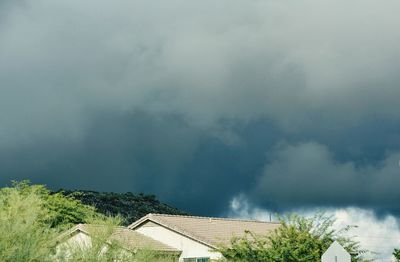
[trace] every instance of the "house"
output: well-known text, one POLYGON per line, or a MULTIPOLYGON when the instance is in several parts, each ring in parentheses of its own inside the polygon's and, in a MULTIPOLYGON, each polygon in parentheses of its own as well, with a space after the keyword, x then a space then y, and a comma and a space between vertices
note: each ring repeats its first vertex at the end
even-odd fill
MULTIPOLYGON (((266 235, 274 231, 281 224, 273 222, 266 222, 251 220, 241 220, 237 219, 174 215, 156 214, 148 214, 127 227, 120 227, 114 228, 110 235, 109 240, 115 240, 123 249, 132 251, 143 249, 150 249, 157 252, 171 255, 181 262, 203 262, 222 258, 222 254, 216 251, 220 246, 229 246, 232 238, 244 236, 246 231, 250 231, 256 235, 266 235)), ((92 241, 93 231, 100 226, 79 224, 65 233, 60 237, 61 241, 58 247, 76 245, 80 247, 90 246, 92 241)))
POLYGON ((174 215, 154 214, 149 214, 144 217, 129 225, 128 228, 151 238, 174 248, 182 252, 178 261, 187 262, 200 262, 222 258, 221 254, 214 250, 222 245, 229 246, 232 237, 237 237, 244 236, 246 230, 258 235, 265 235, 275 230, 281 224, 273 222, 266 222, 251 220, 243 220, 224 218, 218 218, 174 215))
POLYGON ((68 252, 71 253, 71 249, 78 248, 84 250, 93 246, 94 242, 93 238, 100 240, 101 244, 100 249, 103 251, 107 250, 107 245, 113 243, 117 244, 123 252, 136 252, 139 250, 146 250, 148 249, 158 253, 167 255, 171 257, 180 257, 181 251, 144 235, 136 231, 131 230, 125 227, 106 226, 102 225, 78 224, 58 237, 57 242, 57 254, 56 256, 61 254, 65 255, 65 251, 67 252, 67 256, 69 256, 68 252))

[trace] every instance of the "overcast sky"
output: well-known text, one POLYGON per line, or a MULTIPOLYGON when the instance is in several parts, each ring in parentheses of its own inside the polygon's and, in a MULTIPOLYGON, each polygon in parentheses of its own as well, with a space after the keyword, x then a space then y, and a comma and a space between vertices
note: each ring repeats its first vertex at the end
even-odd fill
POLYGON ((252 206, 280 212, 300 208, 344 208, 353 206, 369 210, 383 219, 384 215, 400 216, 400 58, 399 1, 352 0, 264 1, 203 0, 199 1, 156 1, 50 0, 21 1, 1 0, 0 5, 0 184, 4 185, 15 179, 29 179, 36 183, 44 183, 53 188, 82 189, 123 192, 130 191, 156 194, 160 199, 194 214, 205 215, 229 214, 231 200, 244 197, 252 206))

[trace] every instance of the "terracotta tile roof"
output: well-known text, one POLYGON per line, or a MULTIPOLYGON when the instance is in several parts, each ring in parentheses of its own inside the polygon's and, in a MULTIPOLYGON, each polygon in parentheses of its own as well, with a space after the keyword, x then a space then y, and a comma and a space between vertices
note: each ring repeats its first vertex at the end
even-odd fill
POLYGON ((174 215, 154 214, 148 214, 148 215, 131 224, 128 228, 135 229, 143 225, 149 221, 160 225, 187 236, 211 247, 216 247, 220 245, 229 245, 232 237, 239 237, 244 235, 246 230, 258 235, 266 235, 271 233, 281 224, 274 222, 266 222, 251 220, 245 220, 222 218, 187 216, 174 215))
POLYGON ((63 234, 61 237, 65 238, 75 232, 80 231, 88 235, 101 234, 110 234, 108 241, 112 241, 114 240, 118 243, 123 247, 130 250, 141 249, 149 249, 157 251, 168 252, 182 252, 178 250, 165 244, 153 239, 133 230, 129 229, 125 227, 111 227, 109 230, 108 226, 98 225, 82 224, 78 224, 63 234), (113 232, 106 232, 110 230, 113 232))

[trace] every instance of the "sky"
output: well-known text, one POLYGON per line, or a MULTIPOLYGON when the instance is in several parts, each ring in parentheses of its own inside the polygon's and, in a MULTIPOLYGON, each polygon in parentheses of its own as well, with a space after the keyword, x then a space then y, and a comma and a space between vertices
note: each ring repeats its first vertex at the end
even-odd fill
POLYGON ((232 212, 231 202, 236 199, 243 199, 255 208, 279 212, 303 209, 324 208, 337 211, 358 208, 371 215, 370 221, 400 218, 400 102, 400 60, 399 1, 351 0, 308 0, 302 1, 278 0, 129 1, 79 0, 0 0, 0 185, 7 185, 12 180, 28 179, 35 183, 43 183, 52 188, 81 189, 122 192, 128 191, 155 194, 162 200, 194 214, 220 216, 232 212))

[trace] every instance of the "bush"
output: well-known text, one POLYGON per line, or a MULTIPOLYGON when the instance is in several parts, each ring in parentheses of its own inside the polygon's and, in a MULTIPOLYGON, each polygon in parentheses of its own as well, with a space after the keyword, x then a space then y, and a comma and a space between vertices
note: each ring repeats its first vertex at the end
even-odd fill
POLYGON ((23 196, 34 195, 40 199, 42 207, 46 211, 44 216, 38 219, 52 228, 64 229, 79 223, 86 223, 94 218, 103 216, 96 212, 95 208, 91 206, 82 204, 81 202, 71 197, 62 195, 63 192, 53 193, 44 186, 42 185, 30 185, 28 181, 24 181, 20 182, 13 182, 13 187, 9 188, 3 188, 0 193, 8 191, 16 191, 23 196))
POLYGON ((296 215, 291 215, 286 217, 280 218, 281 225, 274 233, 264 236, 259 236, 255 235, 251 232, 246 232, 246 236, 233 238, 229 247, 221 247, 219 250, 228 261, 249 261, 282 262, 310 262, 319 261, 322 255, 332 243, 336 240, 352 255, 352 262, 364 261, 362 256, 366 251, 360 249, 359 243, 342 235, 353 227, 350 226, 338 231, 332 229, 334 219, 323 214, 318 214, 311 218, 306 218, 296 215))
POLYGON ((0 261, 10 262, 27 261, 48 261, 54 236, 54 229, 42 221, 49 220, 49 214, 44 206, 44 202, 36 190, 28 191, 22 191, 15 187, 13 188, 5 188, 0 191, 0 261))
POLYGON ((397 262, 400 262, 400 249, 394 249, 393 253, 392 253, 395 258, 397 262))

